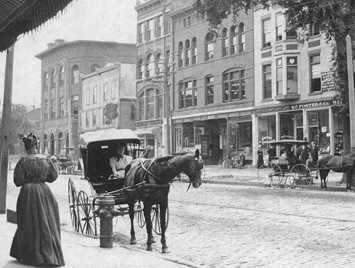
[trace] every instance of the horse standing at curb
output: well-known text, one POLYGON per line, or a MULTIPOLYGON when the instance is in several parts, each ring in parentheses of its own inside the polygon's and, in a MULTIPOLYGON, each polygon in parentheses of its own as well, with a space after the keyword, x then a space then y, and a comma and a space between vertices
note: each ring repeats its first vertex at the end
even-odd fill
POLYGON ((137 244, 134 229, 134 205, 138 200, 143 201, 144 205, 143 211, 146 223, 146 228, 148 237, 147 242, 147 251, 152 251, 153 236, 152 231, 151 209, 153 204, 159 204, 160 208, 160 215, 162 252, 167 253, 169 252, 165 237, 166 224, 165 219, 166 212, 168 205, 168 196, 170 184, 177 175, 183 172, 189 177, 190 181, 194 188, 198 188, 202 184, 201 175, 201 170, 203 167, 203 162, 197 149, 195 153, 179 153, 154 159, 143 159, 139 158, 134 160, 126 168, 125 187, 132 187, 137 194, 131 198, 128 203, 129 207, 129 214, 131 222, 131 244, 137 244), (139 183, 141 185, 136 187, 139 183))
POLYGON ((319 172, 321 181, 321 189, 327 189, 326 180, 327 177, 330 171, 346 173, 347 178, 346 181, 346 188, 347 190, 351 190, 351 184, 353 177, 355 174, 355 153, 354 153, 342 156, 336 156, 328 155, 318 161, 319 172))

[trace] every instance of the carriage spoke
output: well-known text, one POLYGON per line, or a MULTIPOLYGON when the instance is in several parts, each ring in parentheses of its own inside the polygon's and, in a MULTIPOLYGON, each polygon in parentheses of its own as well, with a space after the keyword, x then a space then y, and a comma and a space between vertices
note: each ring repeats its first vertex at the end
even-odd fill
POLYGON ((87 195, 84 191, 80 191, 78 195, 78 219, 80 230, 80 232, 87 235, 96 236, 97 232, 96 219, 93 213, 93 205, 91 204, 87 195))

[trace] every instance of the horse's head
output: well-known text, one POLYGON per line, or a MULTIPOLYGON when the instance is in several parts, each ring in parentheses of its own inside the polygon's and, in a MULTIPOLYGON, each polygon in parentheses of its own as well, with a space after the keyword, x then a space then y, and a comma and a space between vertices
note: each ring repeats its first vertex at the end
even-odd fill
POLYGON ((185 166, 184 171, 183 169, 184 172, 189 178, 194 188, 198 188, 202 183, 201 175, 201 171, 203 168, 203 161, 200 155, 198 148, 195 152, 195 155, 189 155, 189 160, 185 166))

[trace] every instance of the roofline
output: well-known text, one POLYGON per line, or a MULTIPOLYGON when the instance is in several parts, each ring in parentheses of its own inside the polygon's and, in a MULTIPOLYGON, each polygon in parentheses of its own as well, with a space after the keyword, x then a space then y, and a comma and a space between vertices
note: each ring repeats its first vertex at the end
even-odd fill
POLYGON ((134 43, 120 43, 112 41, 106 41, 86 40, 76 40, 74 41, 65 42, 58 44, 57 44, 50 48, 48 48, 44 51, 40 53, 35 55, 35 57, 41 59, 47 55, 54 52, 55 51, 63 48, 67 46, 71 46, 83 44, 104 44, 108 45, 109 44, 114 45, 131 46, 135 48, 136 48, 136 44, 134 43))

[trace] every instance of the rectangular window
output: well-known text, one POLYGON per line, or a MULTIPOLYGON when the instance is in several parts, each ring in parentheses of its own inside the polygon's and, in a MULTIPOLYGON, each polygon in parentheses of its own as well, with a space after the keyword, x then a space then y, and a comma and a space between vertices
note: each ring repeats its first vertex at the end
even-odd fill
POLYGON ((297 61, 297 57, 287 57, 287 94, 297 94, 298 92, 298 72, 297 61))
POLYGON ((154 110, 155 112, 155 94, 154 89, 150 89, 148 90, 147 91, 147 98, 146 115, 147 119, 154 119, 155 117, 154 110))
POLYGON ((97 86, 94 86, 93 89, 92 95, 92 99, 93 103, 96 103, 97 101, 97 86))
POLYGON ((55 113, 56 109, 55 100, 51 100, 50 103, 50 110, 51 108, 50 113, 50 118, 52 119, 56 118, 56 111, 55 113))
POLYGON ((234 26, 232 27, 231 28, 230 34, 231 38, 231 54, 235 54, 237 51, 237 28, 234 26))
POLYGON ((277 12, 279 13, 276 13, 276 19, 275 17, 276 23, 276 41, 280 41, 283 40, 283 19, 284 17, 282 13, 281 12, 277 12))
POLYGON ((89 127, 89 114, 87 111, 85 114, 85 126, 88 127, 89 127))
POLYGON ((148 21, 147 24, 147 36, 146 40, 149 41, 153 38, 154 28, 154 20, 152 19, 148 21))
POLYGON ((108 82, 104 83, 103 88, 103 101, 107 101, 108 99, 108 83, 106 83, 108 82))
POLYGON ((321 71, 320 58, 320 54, 313 54, 315 55, 310 55, 310 60, 311 78, 311 89, 310 91, 311 93, 316 92, 320 92, 321 90, 321 71))
POLYGON ((95 126, 96 126, 97 120, 97 110, 93 110, 92 112, 93 116, 92 125, 95 126))
POLYGON ((263 47, 270 47, 271 45, 271 22, 270 18, 263 20, 262 23, 263 43, 263 47))
POLYGON ((212 43, 207 43, 206 46, 206 60, 213 59, 214 55, 214 44, 212 43))
POLYGON ((197 104, 197 97, 196 80, 192 80, 194 81, 183 82, 179 83, 179 96, 180 94, 179 101, 179 108, 186 108, 194 106, 198 105, 197 104))
POLYGON ((90 105, 90 88, 87 88, 86 91, 86 105, 90 105))
POLYGON ((138 99, 138 121, 140 121, 145 119, 144 116, 144 103, 145 97, 144 99, 144 94, 142 94, 138 99))
POLYGON ((214 77, 212 76, 208 76, 205 81, 206 87, 206 105, 214 103, 214 77))
POLYGON ((297 37, 297 33, 296 28, 295 28, 286 21, 286 39, 296 39, 297 37))
POLYGON ((245 73, 244 69, 239 71, 232 71, 228 73, 223 74, 223 102, 225 102, 239 100, 245 99, 245 73))
POLYGON ((283 93, 283 60, 282 58, 278 58, 277 60, 276 58, 276 95, 282 95, 283 93))
POLYGON ((272 83, 271 68, 271 64, 267 65, 265 65, 261 68, 263 68, 263 99, 270 99, 272 96, 272 83))
POLYGON ((139 25, 138 23, 138 27, 137 31, 138 31, 137 33, 138 43, 142 43, 144 40, 144 31, 145 33, 144 27, 144 23, 140 23, 139 25))
POLYGON ((162 118, 163 116, 163 94, 158 94, 157 97, 157 118, 162 118))
POLYGON ((116 82, 114 79, 111 83, 111 99, 115 99, 116 97, 116 82))
POLYGON ((156 37, 160 37, 162 34, 163 18, 162 16, 158 16, 157 19, 156 23, 157 25, 156 33, 156 37))
POLYGON ((60 97, 59 100, 59 115, 60 117, 64 117, 64 97, 60 97))

